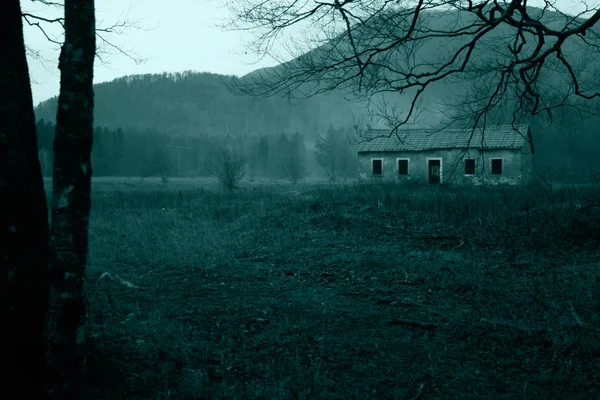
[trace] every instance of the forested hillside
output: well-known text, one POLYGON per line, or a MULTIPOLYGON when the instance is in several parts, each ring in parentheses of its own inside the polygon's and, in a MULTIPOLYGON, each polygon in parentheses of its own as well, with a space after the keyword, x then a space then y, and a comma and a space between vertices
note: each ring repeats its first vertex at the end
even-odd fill
MULTIPOLYGON (((303 101, 279 97, 261 98, 233 94, 227 87, 236 84, 239 78, 208 73, 185 72, 173 74, 152 74, 122 77, 112 81, 95 85, 95 124, 113 129, 157 130, 164 133, 191 136, 225 136, 277 135, 282 132, 300 132, 314 138, 318 131, 323 131, 331 124, 338 126, 347 124, 362 106, 351 103, 334 95, 323 95, 303 101)), ((36 108, 36 118, 54 122, 56 113, 56 97, 39 104, 36 108)))

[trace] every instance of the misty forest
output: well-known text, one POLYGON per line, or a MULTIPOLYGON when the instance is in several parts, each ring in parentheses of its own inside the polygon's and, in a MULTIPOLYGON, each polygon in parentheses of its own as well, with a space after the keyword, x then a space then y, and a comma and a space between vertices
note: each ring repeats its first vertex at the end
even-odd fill
POLYGON ((236 32, 243 39, 246 52, 278 61, 239 76, 194 70, 142 72, 143 61, 123 45, 133 31, 144 33, 143 21, 100 18, 101 0, 7 0, 2 6, 0 61, 0 235, 2 306, 0 317, 3 398, 92 399, 600 399, 600 3, 594 2, 503 0, 325 0, 311 3, 294 0, 210 0, 196 7, 219 7, 226 17, 214 22, 218 32, 236 32), (36 63, 52 63, 60 82, 57 94, 36 102, 36 63), (110 64, 107 51, 128 58, 128 72, 102 82, 95 78, 99 65, 110 64), (28 38, 33 29, 57 52, 55 60, 45 60, 28 38))

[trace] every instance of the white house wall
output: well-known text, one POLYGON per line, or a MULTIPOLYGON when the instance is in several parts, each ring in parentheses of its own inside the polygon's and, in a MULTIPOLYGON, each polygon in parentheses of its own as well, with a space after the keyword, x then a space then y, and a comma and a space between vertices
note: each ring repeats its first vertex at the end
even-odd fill
POLYGON ((470 149, 466 154, 464 150, 454 149, 445 149, 414 152, 358 152, 359 174, 361 180, 379 179, 389 181, 400 181, 424 183, 428 183, 427 159, 442 158, 442 183, 463 184, 516 184, 523 183, 530 176, 531 160, 531 154, 518 150, 502 149, 481 151, 476 149, 470 149), (399 175, 397 168, 397 158, 409 158, 409 175, 399 175), (465 168, 464 161, 465 157, 476 159, 476 175, 465 175, 465 168), (502 175, 491 175, 491 162, 492 158, 501 158, 503 162, 502 175), (371 160, 375 158, 383 159, 382 176, 372 175, 371 160))

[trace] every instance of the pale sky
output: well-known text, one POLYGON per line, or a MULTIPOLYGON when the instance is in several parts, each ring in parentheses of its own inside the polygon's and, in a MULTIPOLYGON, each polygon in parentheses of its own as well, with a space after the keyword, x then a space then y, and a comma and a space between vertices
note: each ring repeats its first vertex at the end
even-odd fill
MULTIPOLYGON (((97 59, 94 83, 109 81, 121 76, 136 74, 170 72, 181 72, 187 70, 225 74, 243 75, 259 68, 276 65, 276 61, 271 58, 259 60, 249 51, 245 55, 244 39, 249 33, 226 31, 216 25, 229 15, 218 0, 96 0, 97 27, 107 27, 124 19, 135 22, 137 28, 126 28, 122 34, 107 36, 115 45, 139 59, 147 59, 144 63, 139 64, 112 49, 108 55, 101 53, 104 63, 97 59)), ((59 46, 48 41, 38 29, 24 22, 25 42, 31 50, 39 52, 41 57, 29 57, 29 65, 35 104, 58 94, 59 86, 58 56, 59 46)), ((23 11, 49 18, 61 16, 61 10, 53 10, 29 0, 22 0, 23 11)), ((582 0, 555 0, 560 9, 572 13, 580 11, 583 5, 582 0)), ((50 37, 61 41, 59 27, 45 26, 50 37)), ((600 0, 589 0, 588 5, 597 5, 600 0)), ((535 5, 535 0, 528 3, 535 5)))
MULTIPOLYGON (((141 29, 127 28, 123 34, 110 36, 116 45, 139 58, 148 60, 138 65, 128 57, 111 50, 109 55, 100 54, 106 60, 104 64, 96 60, 94 83, 109 81, 124 75, 169 72, 181 72, 187 70, 225 74, 243 75, 256 69, 277 64, 273 59, 258 60, 251 52, 245 53, 243 33, 225 31, 215 26, 228 14, 219 1, 200 0, 96 0, 97 27, 105 27, 122 20, 125 16, 141 29)), ((48 41, 36 27, 29 26, 24 21, 25 44, 33 50, 40 52, 44 60, 34 57, 28 58, 35 104, 58 94, 60 77, 58 67, 59 46, 48 41)), ((59 16, 61 10, 53 11, 36 3, 26 0, 22 4, 23 11, 49 18, 59 16)), ((49 36, 58 38, 61 29, 49 27, 49 36)))

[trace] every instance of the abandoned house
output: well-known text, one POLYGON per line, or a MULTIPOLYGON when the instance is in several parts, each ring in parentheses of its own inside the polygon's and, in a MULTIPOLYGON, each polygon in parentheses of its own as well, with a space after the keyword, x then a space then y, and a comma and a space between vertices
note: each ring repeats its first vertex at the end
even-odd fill
POLYGON ((399 130, 390 136, 390 130, 370 130, 357 146, 360 179, 377 179, 435 184, 445 183, 460 184, 522 184, 531 179, 532 157, 534 150, 531 132, 527 125, 505 125, 480 129, 425 129, 399 130))

